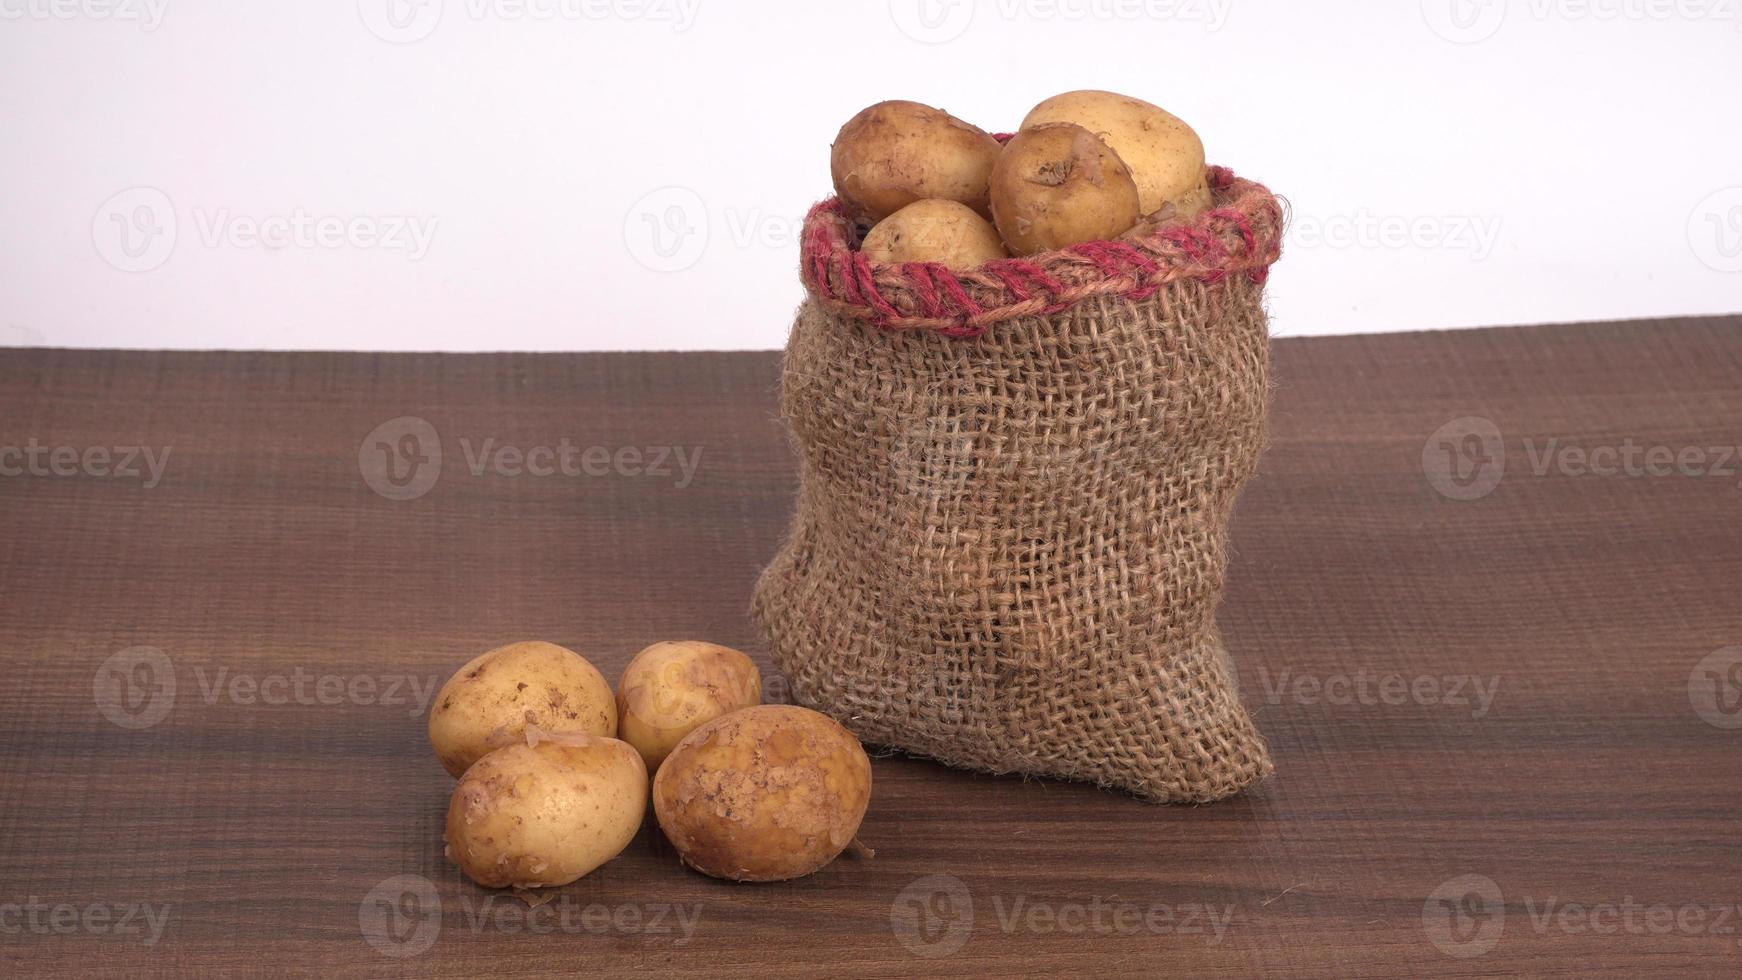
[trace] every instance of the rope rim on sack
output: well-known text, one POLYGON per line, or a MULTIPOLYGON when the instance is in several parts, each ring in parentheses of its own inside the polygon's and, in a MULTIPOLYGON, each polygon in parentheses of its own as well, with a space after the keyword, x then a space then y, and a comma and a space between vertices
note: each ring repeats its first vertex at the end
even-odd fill
POLYGON ((1282 203, 1265 187, 1218 166, 1206 171, 1215 206, 1195 216, 1147 235, 1112 241, 1091 241, 1026 257, 995 260, 969 272, 955 272, 940 263, 891 263, 874 261, 853 247, 853 233, 838 197, 815 204, 805 219, 802 235, 801 278, 810 296, 829 311, 892 331, 930 330, 955 338, 975 338, 996 323, 1021 317, 1056 314, 1092 297, 1112 296, 1142 301, 1173 282, 1191 280, 1213 285, 1232 275, 1244 275, 1257 285, 1266 281, 1270 267, 1280 256, 1284 216, 1282 203))

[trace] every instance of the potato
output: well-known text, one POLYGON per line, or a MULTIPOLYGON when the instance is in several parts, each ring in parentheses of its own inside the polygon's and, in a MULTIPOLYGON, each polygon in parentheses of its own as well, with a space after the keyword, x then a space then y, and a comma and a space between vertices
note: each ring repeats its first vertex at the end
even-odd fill
POLYGON ((870 259, 886 262, 939 262, 954 271, 967 271, 993 260, 1009 257, 994 226, 968 206, 955 201, 940 199, 925 199, 909 204, 876 224, 864 240, 861 249, 870 259))
POLYGON ((1143 216, 1134 227, 1121 236, 1127 238, 1152 235, 1163 228, 1187 221, 1213 204, 1213 197, 1207 179, 1178 202, 1169 202, 1156 211, 1143 216))
POLYGON ((1130 169, 1139 191, 1139 205, 1142 215, 1151 215, 1171 202, 1181 217, 1191 217, 1208 205, 1207 188, 1204 184, 1205 154, 1201 140, 1188 124, 1165 110, 1145 101, 1105 91, 1085 90, 1064 93, 1041 102, 1022 120, 1021 129, 1052 123, 1072 123, 1090 130, 1114 150, 1130 169), (1192 193, 1202 187, 1202 195, 1192 193))
POLYGON ((835 190, 851 216, 873 223, 918 200, 934 198, 959 201, 989 218, 988 179, 1001 147, 991 135, 940 110, 909 101, 885 101, 862 110, 843 126, 831 147, 831 171, 835 190))
POLYGON ((468 768, 455 787, 448 811, 445 836, 447 857, 478 884, 488 887, 537 887, 567 884, 617 856, 636 835, 645 815, 649 779, 639 754, 627 743, 611 738, 574 733, 550 735, 534 727, 526 741, 492 751, 468 768))
POLYGON ((991 199, 996 227, 1013 253, 1025 255, 1087 241, 1111 239, 1130 229, 1140 217, 1138 192, 1130 172, 1118 155, 1087 129, 1071 124, 1046 124, 1021 131, 1007 143, 992 172, 991 199))
POLYGON ((428 722, 429 741, 446 770, 456 777, 492 749, 520 741, 529 723, 551 732, 580 732, 609 737, 616 736, 617 716, 614 698, 607 680, 580 655, 552 643, 532 641, 509 644, 486 652, 460 668, 441 688, 433 703, 428 722))
POLYGON ((706 642, 680 641, 655 643, 638 653, 623 673, 616 696, 620 737, 640 753, 650 774, 656 772, 678 742, 700 725, 725 714, 761 703, 761 676, 751 659, 740 651, 706 642))
POLYGON ((694 730, 667 758, 654 779, 653 798, 657 821, 686 864, 707 875, 741 881, 774 881, 807 875, 830 863, 854 838, 868 806, 872 781, 869 761, 858 740, 833 720, 814 711, 791 705, 762 705, 727 714, 694 730))

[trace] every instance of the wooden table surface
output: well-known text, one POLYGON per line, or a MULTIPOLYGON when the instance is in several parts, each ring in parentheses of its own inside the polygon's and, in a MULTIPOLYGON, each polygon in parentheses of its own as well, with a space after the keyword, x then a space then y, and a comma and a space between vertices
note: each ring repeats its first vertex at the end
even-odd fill
POLYGON ((422 715, 432 688, 466 658, 511 639, 544 638, 584 652, 612 679, 641 646, 662 638, 704 638, 749 650, 770 669, 746 613, 752 581, 782 535, 795 489, 794 466, 775 413, 776 354, 424 355, 7 351, 0 354, 0 948, 8 975, 85 971, 457 975, 526 971, 732 975, 984 974, 1376 976, 1411 974, 1736 974, 1742 970, 1742 376, 1742 317, 1294 340, 1277 342, 1272 446, 1238 507, 1222 624, 1278 773, 1242 797, 1207 807, 1157 807, 1083 785, 982 776, 900 756, 875 759, 875 794, 860 836, 877 851, 790 883, 739 887, 686 872, 650 822, 622 856, 538 907, 475 887, 442 859, 441 824, 452 782, 427 750, 422 715), (383 440, 405 455, 395 483, 365 448, 383 440), (571 474, 550 470, 567 441, 571 474))

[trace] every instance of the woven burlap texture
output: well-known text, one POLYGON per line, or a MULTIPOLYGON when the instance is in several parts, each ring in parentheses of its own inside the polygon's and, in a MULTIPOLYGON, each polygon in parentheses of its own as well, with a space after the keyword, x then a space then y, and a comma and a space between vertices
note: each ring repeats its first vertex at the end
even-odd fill
MULTIPOLYGON (((800 309, 783 359, 782 408, 800 459, 800 489, 790 535, 757 584, 751 610, 796 701, 829 714, 865 740, 975 770, 1088 780, 1157 802, 1210 801, 1231 795, 1272 770, 1266 747, 1241 703, 1214 616, 1223 587, 1229 512, 1263 445, 1268 382, 1268 336, 1262 301, 1263 261, 1232 274, 1172 279, 1142 296, 1095 294, 1055 312, 1004 319, 972 337, 884 329, 810 297, 800 309)), ((1273 227, 1263 226, 1259 246, 1274 259, 1273 227)))

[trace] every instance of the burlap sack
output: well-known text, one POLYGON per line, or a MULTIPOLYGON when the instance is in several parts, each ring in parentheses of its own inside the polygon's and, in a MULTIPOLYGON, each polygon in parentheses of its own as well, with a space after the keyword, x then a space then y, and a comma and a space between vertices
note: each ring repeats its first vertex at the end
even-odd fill
POLYGON ((1272 769, 1265 746, 1240 703, 1214 617, 1223 585, 1229 510, 1263 446, 1269 343, 1261 287, 1279 251, 1282 211, 1267 189, 1218 169, 1210 175, 1217 206, 1191 224, 1132 241, 1089 244, 956 277, 941 267, 868 262, 832 200, 806 218, 802 276, 808 291, 785 352, 781 404, 800 457, 800 490, 790 536, 757 585, 752 611, 796 701, 831 715, 865 740, 973 769, 1089 780, 1157 801, 1210 801, 1236 792, 1272 769))

